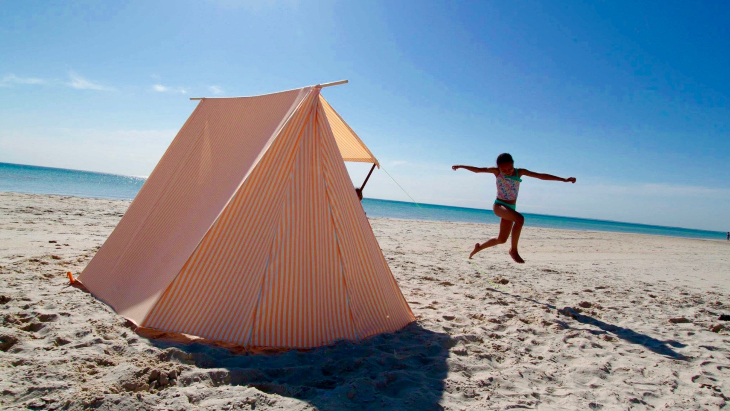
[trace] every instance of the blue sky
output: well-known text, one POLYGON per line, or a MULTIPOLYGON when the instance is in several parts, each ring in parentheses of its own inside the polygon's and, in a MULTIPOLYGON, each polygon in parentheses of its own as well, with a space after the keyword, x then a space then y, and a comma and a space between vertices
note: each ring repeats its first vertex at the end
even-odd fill
MULTIPOLYGON (((520 192, 519 209, 529 212, 730 231, 730 82, 726 81, 730 58, 730 6, 722 2, 524 2, 320 1, 316 2, 211 0, 160 2, 2 2, 0 19, 0 161, 147 176, 195 106, 188 97, 255 95, 347 78, 351 84, 325 89, 325 96, 357 132, 389 171, 418 202, 489 208, 495 193, 493 177, 449 170, 452 164, 490 166, 500 152, 512 152, 518 167, 579 179, 575 185, 526 179, 520 192)), ((408 198, 383 171, 376 171, 365 192, 369 197, 403 200, 408 198)), ((349 167, 356 184, 368 173, 364 165, 349 167)))

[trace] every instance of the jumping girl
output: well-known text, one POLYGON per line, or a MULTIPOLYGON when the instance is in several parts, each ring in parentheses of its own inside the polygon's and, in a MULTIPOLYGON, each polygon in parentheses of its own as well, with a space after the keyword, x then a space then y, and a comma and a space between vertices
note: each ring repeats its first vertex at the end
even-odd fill
POLYGON ((497 157, 497 167, 487 167, 483 168, 460 165, 452 166, 453 171, 462 168, 477 173, 491 173, 496 176, 497 196, 493 206, 493 211, 495 215, 501 218, 499 233, 497 237, 488 240, 482 244, 477 243, 469 256, 469 260, 481 250, 506 242, 511 232, 512 238, 509 254, 516 263, 524 263, 517 250, 519 238, 524 221, 523 215, 516 211, 516 201, 522 176, 534 177, 543 180, 568 182, 575 183, 576 179, 572 177, 565 179, 553 175, 537 173, 524 169, 515 169, 512 156, 506 152, 497 157))

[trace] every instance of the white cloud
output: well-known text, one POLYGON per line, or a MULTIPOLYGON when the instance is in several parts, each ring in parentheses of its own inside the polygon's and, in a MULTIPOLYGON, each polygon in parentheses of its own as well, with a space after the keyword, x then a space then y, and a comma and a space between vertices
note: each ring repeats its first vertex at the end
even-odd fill
POLYGON ((174 93, 187 94, 187 89, 182 87, 177 87, 177 88, 165 86, 160 84, 156 84, 154 85, 153 86, 153 90, 157 92, 170 92, 174 93))
POLYGON ((395 167, 408 164, 408 162, 403 160, 396 160, 388 163, 390 167, 395 167))
POLYGON ((15 84, 45 84, 46 82, 45 80, 37 78, 25 77, 19 77, 12 73, 3 77, 0 81, 0 87, 8 87, 15 84))
POLYGON ((115 91, 115 89, 111 87, 105 86, 91 81, 84 78, 72 71, 73 72, 69 72, 69 77, 71 81, 64 84, 76 89, 87 90, 110 91, 115 91))
POLYGON ((86 90, 115 91, 114 87, 108 87, 84 78, 76 73, 72 71, 68 73, 69 81, 65 82, 54 80, 49 81, 44 79, 28 77, 19 77, 12 73, 4 76, 0 81, 0 87, 9 87, 13 85, 48 85, 63 84, 75 89, 86 90))
POLYGON ((218 86, 212 85, 207 88, 212 92, 212 93, 218 95, 223 93, 224 92, 223 89, 218 86))

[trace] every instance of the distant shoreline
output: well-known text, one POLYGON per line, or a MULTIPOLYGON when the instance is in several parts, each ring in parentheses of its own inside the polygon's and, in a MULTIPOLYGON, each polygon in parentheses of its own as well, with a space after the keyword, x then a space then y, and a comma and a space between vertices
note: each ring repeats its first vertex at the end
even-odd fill
MULTIPOLYGON (((590 222, 604 223, 604 220, 581 219, 569 217, 560 217, 525 213, 528 218, 527 229, 537 228, 551 230, 571 231, 581 233, 615 233, 657 236, 671 238, 679 238, 725 242, 725 233, 706 231, 710 233, 718 233, 723 238, 702 237, 686 235, 673 235, 669 233, 643 232, 594 228, 559 227, 541 224, 539 218, 547 218, 584 220, 590 222)), ((498 224, 496 217, 492 217, 495 221, 462 221, 458 220, 418 218, 417 216, 404 216, 382 215, 372 212, 372 207, 367 207, 375 202, 399 203, 408 207, 417 207, 412 203, 408 203, 390 200, 372 199, 365 198, 363 201, 368 219, 422 222, 426 223, 469 224, 494 226, 498 224)), ((71 198, 132 203, 130 199, 125 199, 81 196, 68 194, 32 193, 6 191, 0 190, 0 194, 7 193, 11 195, 61 198, 71 198)), ((704 230, 695 230, 667 227, 644 225, 645 227, 652 228, 683 230, 702 232, 704 230)), ((463 208, 486 214, 487 210, 463 208)), ((462 209, 457 207, 426 205, 436 207, 445 207, 451 209, 462 209)), ((618 224, 632 224, 618 222, 618 224)))
POLYGON ((137 176, 115 173, 97 171, 85 170, 66 168, 45 166, 26 164, 2 162, 0 162, 0 166, 5 165, 17 166, 24 167, 63 171, 84 173, 113 176, 129 178, 146 179, 150 176, 137 176))
MULTIPOLYGON (((529 216, 536 216, 556 218, 576 220, 590 222, 594 222, 618 224, 626 224, 650 228, 657 228, 681 230, 688 230, 705 232, 710 233, 718 233, 725 235, 726 231, 718 231, 672 226, 655 225, 649 224, 627 222, 614 220, 596 219, 547 214, 520 212, 524 215, 529 216)), ((445 207, 458 209, 471 210, 482 212, 487 211, 491 211, 491 209, 483 209, 470 207, 452 206, 436 204, 418 203, 422 206, 428 206, 445 207)), ((374 200, 388 202, 407 204, 415 204, 402 201, 366 197, 367 200, 374 200)), ((431 220, 422 220, 425 221, 433 221, 431 220)))
MULTIPOLYGON (((71 196, 86 198, 123 200, 132 200, 148 177, 132 176, 103 172, 71 169, 23 164, 0 162, 0 192, 15 192, 29 194, 71 196), (28 189, 18 184, 8 187, 4 184, 2 167, 23 168, 23 172, 62 173, 51 177, 39 187, 28 189), (53 178, 70 180, 66 186, 68 190, 56 189, 59 185, 52 182, 53 178), (75 173, 86 178, 68 179, 75 173), (97 188, 102 184, 108 189, 105 193, 97 188), (87 185, 78 190, 82 183, 87 185)), ((593 231, 639 233, 690 238, 725 239, 726 232, 682 227, 657 225, 607 220, 522 212, 532 220, 528 225, 535 225, 547 228, 562 228, 580 231, 593 231), (567 223, 566 227, 559 226, 556 222, 567 223)), ((368 214, 374 213, 381 217, 426 221, 446 221, 494 224, 498 223, 490 209, 432 204, 419 204, 402 201, 365 197, 364 205, 368 214), (372 204, 368 208, 368 202, 380 202, 403 208, 411 207, 410 214, 421 214, 421 218, 411 215, 392 216, 390 212, 384 214, 372 209, 372 204), (427 210, 435 210, 436 214, 452 212, 461 214, 460 218, 449 219, 431 215, 427 210), (467 214, 471 214, 472 219, 463 217, 467 214)))

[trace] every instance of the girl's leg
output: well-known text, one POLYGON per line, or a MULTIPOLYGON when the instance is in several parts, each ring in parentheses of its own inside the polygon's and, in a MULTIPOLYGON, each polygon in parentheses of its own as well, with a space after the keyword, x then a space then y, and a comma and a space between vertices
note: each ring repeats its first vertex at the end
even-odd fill
POLYGON ((468 258, 471 259, 473 255, 486 248, 494 246, 498 244, 502 244, 506 242, 508 238, 513 225, 512 221, 502 218, 500 222, 500 228, 498 236, 494 238, 489 239, 484 243, 480 245, 479 243, 476 244, 474 249, 468 258))
POLYGON ((503 205, 495 204, 493 210, 495 214, 503 219, 507 219, 513 222, 511 229, 512 236, 511 249, 509 250, 509 254, 516 263, 524 263, 524 261, 518 253, 518 243, 522 228, 524 224, 524 217, 519 213, 503 205))
POLYGON ((522 227, 524 223, 524 216, 521 222, 515 221, 511 232, 512 236, 511 243, 511 248, 509 254, 515 262, 519 263, 523 263, 525 262, 518 253, 517 248, 518 243, 521 232, 522 227))

